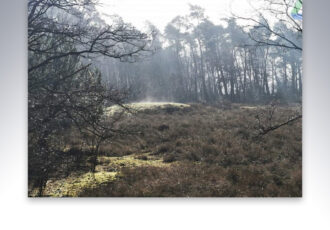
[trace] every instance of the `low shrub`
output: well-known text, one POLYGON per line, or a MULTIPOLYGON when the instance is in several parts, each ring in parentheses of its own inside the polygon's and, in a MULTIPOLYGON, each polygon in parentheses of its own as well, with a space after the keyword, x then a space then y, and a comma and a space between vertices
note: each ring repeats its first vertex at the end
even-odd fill
POLYGON ((174 153, 168 153, 170 154, 166 154, 163 158, 163 162, 168 163, 170 163, 176 161, 176 157, 174 153))

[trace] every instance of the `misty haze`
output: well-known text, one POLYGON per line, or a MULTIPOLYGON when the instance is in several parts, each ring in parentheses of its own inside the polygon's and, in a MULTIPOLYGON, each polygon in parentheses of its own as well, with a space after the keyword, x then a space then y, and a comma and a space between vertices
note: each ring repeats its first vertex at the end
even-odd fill
POLYGON ((28 0, 28 197, 302 197, 302 49, 302 0, 201 1, 121 0, 28 0))

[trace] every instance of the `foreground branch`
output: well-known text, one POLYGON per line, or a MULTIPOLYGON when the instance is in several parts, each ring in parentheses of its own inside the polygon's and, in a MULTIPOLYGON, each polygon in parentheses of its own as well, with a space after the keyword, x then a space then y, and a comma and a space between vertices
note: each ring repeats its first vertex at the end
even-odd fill
POLYGON ((297 120, 302 118, 302 115, 298 115, 298 116, 292 118, 283 123, 272 126, 265 128, 266 127, 262 127, 258 130, 260 130, 257 136, 256 136, 257 138, 265 135, 270 132, 275 130, 281 127, 289 124, 297 120))

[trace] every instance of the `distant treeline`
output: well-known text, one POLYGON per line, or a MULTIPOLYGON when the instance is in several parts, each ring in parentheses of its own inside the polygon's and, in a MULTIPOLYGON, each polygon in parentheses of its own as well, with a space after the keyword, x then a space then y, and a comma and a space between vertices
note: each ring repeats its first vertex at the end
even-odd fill
MULTIPOLYGON (((233 102, 264 103, 275 98, 285 101, 300 101, 302 85, 301 62, 301 39, 302 31, 297 23, 290 27, 291 20, 278 22, 271 26, 262 16, 248 28, 240 26, 239 18, 230 18, 225 20, 226 26, 216 25, 209 21, 200 7, 191 5, 190 15, 173 18, 162 35, 153 24, 149 26, 149 31, 141 32, 132 25, 126 23, 119 17, 114 16, 107 22, 102 18, 96 8, 97 0, 28 0, 28 112, 29 190, 38 189, 38 195, 42 196, 47 181, 51 178, 65 177, 73 170, 82 170, 80 162, 90 171, 95 172, 101 145, 116 135, 125 135, 129 132, 117 126, 122 114, 109 117, 105 115, 104 108, 114 105, 123 106, 128 101, 142 100, 149 97, 158 100, 168 100, 180 102, 206 102, 211 103, 224 100, 233 102)), ((266 0, 278 9, 280 0, 266 0)))
POLYGON ((292 28, 283 21, 274 22, 272 26, 261 16, 252 27, 242 26, 236 21, 240 18, 224 19, 222 25, 216 25, 205 16, 203 9, 197 6, 191 6, 189 15, 175 17, 166 27, 163 34, 153 25, 149 26, 154 35, 153 46, 158 49, 153 56, 135 63, 125 63, 112 59, 99 59, 97 65, 103 74, 103 78, 109 85, 115 85, 120 88, 128 88, 132 90, 131 100, 141 100, 150 98, 154 100, 168 100, 182 102, 208 102, 212 103, 221 100, 244 103, 263 103, 275 99, 287 102, 300 102, 302 93, 302 67, 301 48, 302 31, 292 28))

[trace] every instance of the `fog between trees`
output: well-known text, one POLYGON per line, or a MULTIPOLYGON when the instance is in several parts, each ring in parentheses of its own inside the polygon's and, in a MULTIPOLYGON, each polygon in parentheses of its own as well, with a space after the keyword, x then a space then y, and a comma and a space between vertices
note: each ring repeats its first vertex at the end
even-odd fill
POLYGON ((300 102, 302 93, 301 41, 302 30, 298 23, 285 17, 286 1, 265 1, 269 8, 260 10, 259 18, 240 18, 239 16, 223 19, 223 23, 211 22, 202 8, 198 6, 190 6, 190 13, 186 15, 179 15, 169 22, 163 33, 150 23, 148 31, 140 31, 117 16, 113 16, 110 22, 104 22, 95 8, 96 0, 28 0, 28 35, 29 151, 29 187, 38 188, 40 197, 49 178, 64 177, 81 166, 80 162, 87 162, 88 170, 95 172, 100 145, 117 135, 124 135, 137 130, 127 130, 116 125, 121 119, 123 113, 109 118, 104 113, 104 108, 114 105, 127 109, 125 103, 145 100, 202 103, 215 104, 225 102, 250 103, 267 103, 276 99, 282 103, 300 102), (274 3, 278 8, 278 3, 282 4, 280 18, 286 18, 270 24, 262 13, 276 17, 280 13, 271 11, 274 3), (80 145, 79 150, 68 147, 67 130, 73 131, 80 145), (249 22, 240 24, 242 20, 249 22))
POLYGON ((275 98, 285 102, 301 102, 302 88, 302 69, 301 50, 302 28, 296 28, 288 23, 275 21, 272 26, 262 14, 257 19, 249 18, 241 18, 237 16, 224 19, 216 24, 208 19, 203 9, 198 6, 190 5, 190 14, 177 16, 167 25, 163 33, 150 23, 149 28, 149 33, 153 34, 153 46, 156 50, 154 55, 148 57, 142 61, 132 64, 104 58, 97 60, 96 65, 103 74, 103 78, 106 83, 122 88, 128 88, 132 90, 131 101, 143 100, 189 102, 203 102, 212 103, 222 100, 245 103, 263 103, 271 101, 275 98))

